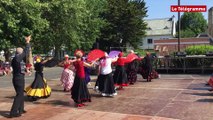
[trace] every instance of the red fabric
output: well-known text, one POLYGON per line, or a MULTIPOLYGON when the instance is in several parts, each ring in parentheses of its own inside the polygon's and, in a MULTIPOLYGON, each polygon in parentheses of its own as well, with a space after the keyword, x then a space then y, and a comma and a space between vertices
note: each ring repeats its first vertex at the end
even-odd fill
POLYGON ((105 52, 99 49, 95 49, 91 51, 88 53, 87 59, 89 62, 94 61, 99 58, 101 58, 105 56, 105 52))
POLYGON ((134 60, 138 58, 139 57, 135 54, 133 53, 129 53, 131 54, 128 54, 126 58, 128 62, 132 62, 134 60))
POLYGON ((77 61, 73 63, 75 64, 74 65, 76 70, 76 75, 80 78, 85 78, 85 73, 83 63, 83 61, 77 61))
POLYGON ((66 59, 64 62, 64 69, 69 69, 71 64, 70 65, 69 59, 66 59))
POLYGON ((66 64, 64 64, 64 69, 69 69, 70 68, 70 64, 68 63, 66 64))
POLYGON ((117 64, 117 65, 124 66, 127 61, 126 58, 120 57, 119 59, 118 57, 117 64))
POLYGON ((120 52, 118 56, 121 57, 123 56, 123 52, 120 52))
POLYGON ((208 82, 211 87, 213 88, 213 76, 211 76, 208 82))

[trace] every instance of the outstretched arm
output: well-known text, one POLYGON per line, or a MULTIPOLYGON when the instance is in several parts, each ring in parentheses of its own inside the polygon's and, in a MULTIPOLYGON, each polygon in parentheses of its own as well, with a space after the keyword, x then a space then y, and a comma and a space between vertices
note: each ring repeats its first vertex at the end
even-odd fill
POLYGON ((29 55, 30 44, 31 36, 27 36, 29 37, 25 37, 26 45, 26 46, 23 52, 17 56, 17 62, 21 62, 26 56, 28 53, 29 55))

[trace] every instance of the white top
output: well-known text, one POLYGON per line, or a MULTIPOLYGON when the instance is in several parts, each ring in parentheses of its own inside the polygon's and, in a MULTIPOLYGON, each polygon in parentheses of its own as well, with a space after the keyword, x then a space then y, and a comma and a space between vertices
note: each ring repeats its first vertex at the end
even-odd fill
POLYGON ((111 64, 112 62, 111 58, 105 58, 107 59, 102 59, 100 62, 101 69, 100 70, 100 74, 105 75, 106 75, 112 72, 111 64))

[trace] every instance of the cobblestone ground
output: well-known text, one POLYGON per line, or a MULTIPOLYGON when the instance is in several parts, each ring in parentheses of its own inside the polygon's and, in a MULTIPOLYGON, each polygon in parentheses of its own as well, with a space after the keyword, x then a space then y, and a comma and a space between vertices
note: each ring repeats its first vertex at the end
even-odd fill
MULTIPOLYGON (((85 107, 81 108, 76 108, 72 100, 69 92, 64 92, 60 84, 59 78, 60 78, 61 69, 57 68, 45 69, 45 74, 49 85, 52 89, 52 94, 49 98, 45 99, 41 99, 35 102, 31 102, 27 100, 27 96, 25 99, 25 108, 27 111, 27 113, 18 118, 11 118, 16 120, 77 120, 173 120, 177 119, 186 120, 213 120, 213 92, 209 92, 210 87, 205 85, 209 78, 209 76, 197 75, 161 75, 161 79, 155 79, 151 82, 147 82, 139 76, 136 84, 126 87, 122 90, 118 91, 118 95, 114 97, 102 97, 92 89, 95 82, 96 76, 92 76, 93 80, 91 83, 91 86, 88 86, 92 97, 92 103, 87 103, 85 107)), ((13 97, 15 93, 11 83, 11 76, 0 77, 0 120, 12 119, 7 117, 13 101, 13 97)), ((26 86, 30 84, 33 80, 33 76, 29 77, 26 77, 26 86)))

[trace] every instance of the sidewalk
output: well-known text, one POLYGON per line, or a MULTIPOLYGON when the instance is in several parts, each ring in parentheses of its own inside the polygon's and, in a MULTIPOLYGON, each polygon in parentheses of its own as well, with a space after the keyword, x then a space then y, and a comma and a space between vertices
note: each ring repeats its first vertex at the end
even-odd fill
MULTIPOLYGON (((25 108, 28 112, 22 116, 18 118, 13 118, 16 120, 31 120, 29 119, 38 120, 90 120, 173 120, 177 119, 184 120, 212 120, 213 116, 212 112, 213 110, 213 92, 209 92, 208 89, 211 87, 205 86, 206 81, 208 80, 209 76, 191 75, 166 75, 162 74, 160 79, 154 79, 153 82, 146 82, 140 77, 138 78, 138 82, 134 85, 129 86, 120 91, 118 91, 118 95, 113 98, 109 97, 102 97, 98 94, 93 91, 94 80, 90 83, 93 85, 88 87, 92 96, 92 102, 86 104, 88 105, 82 108, 78 108, 74 107, 74 102, 71 100, 69 92, 63 92, 60 83, 57 79, 48 81, 48 83, 52 89, 52 94, 49 98, 40 100, 35 102, 29 102, 26 97, 25 108)), ((1 93, 0 96, 0 120, 6 120, 13 101, 14 91, 12 87, 8 85, 7 87, 0 88, 1 93)), ((0 80, 0 84, 10 84, 11 81, 0 80)), ((96 76, 92 76, 93 79, 96 79, 96 76)))

